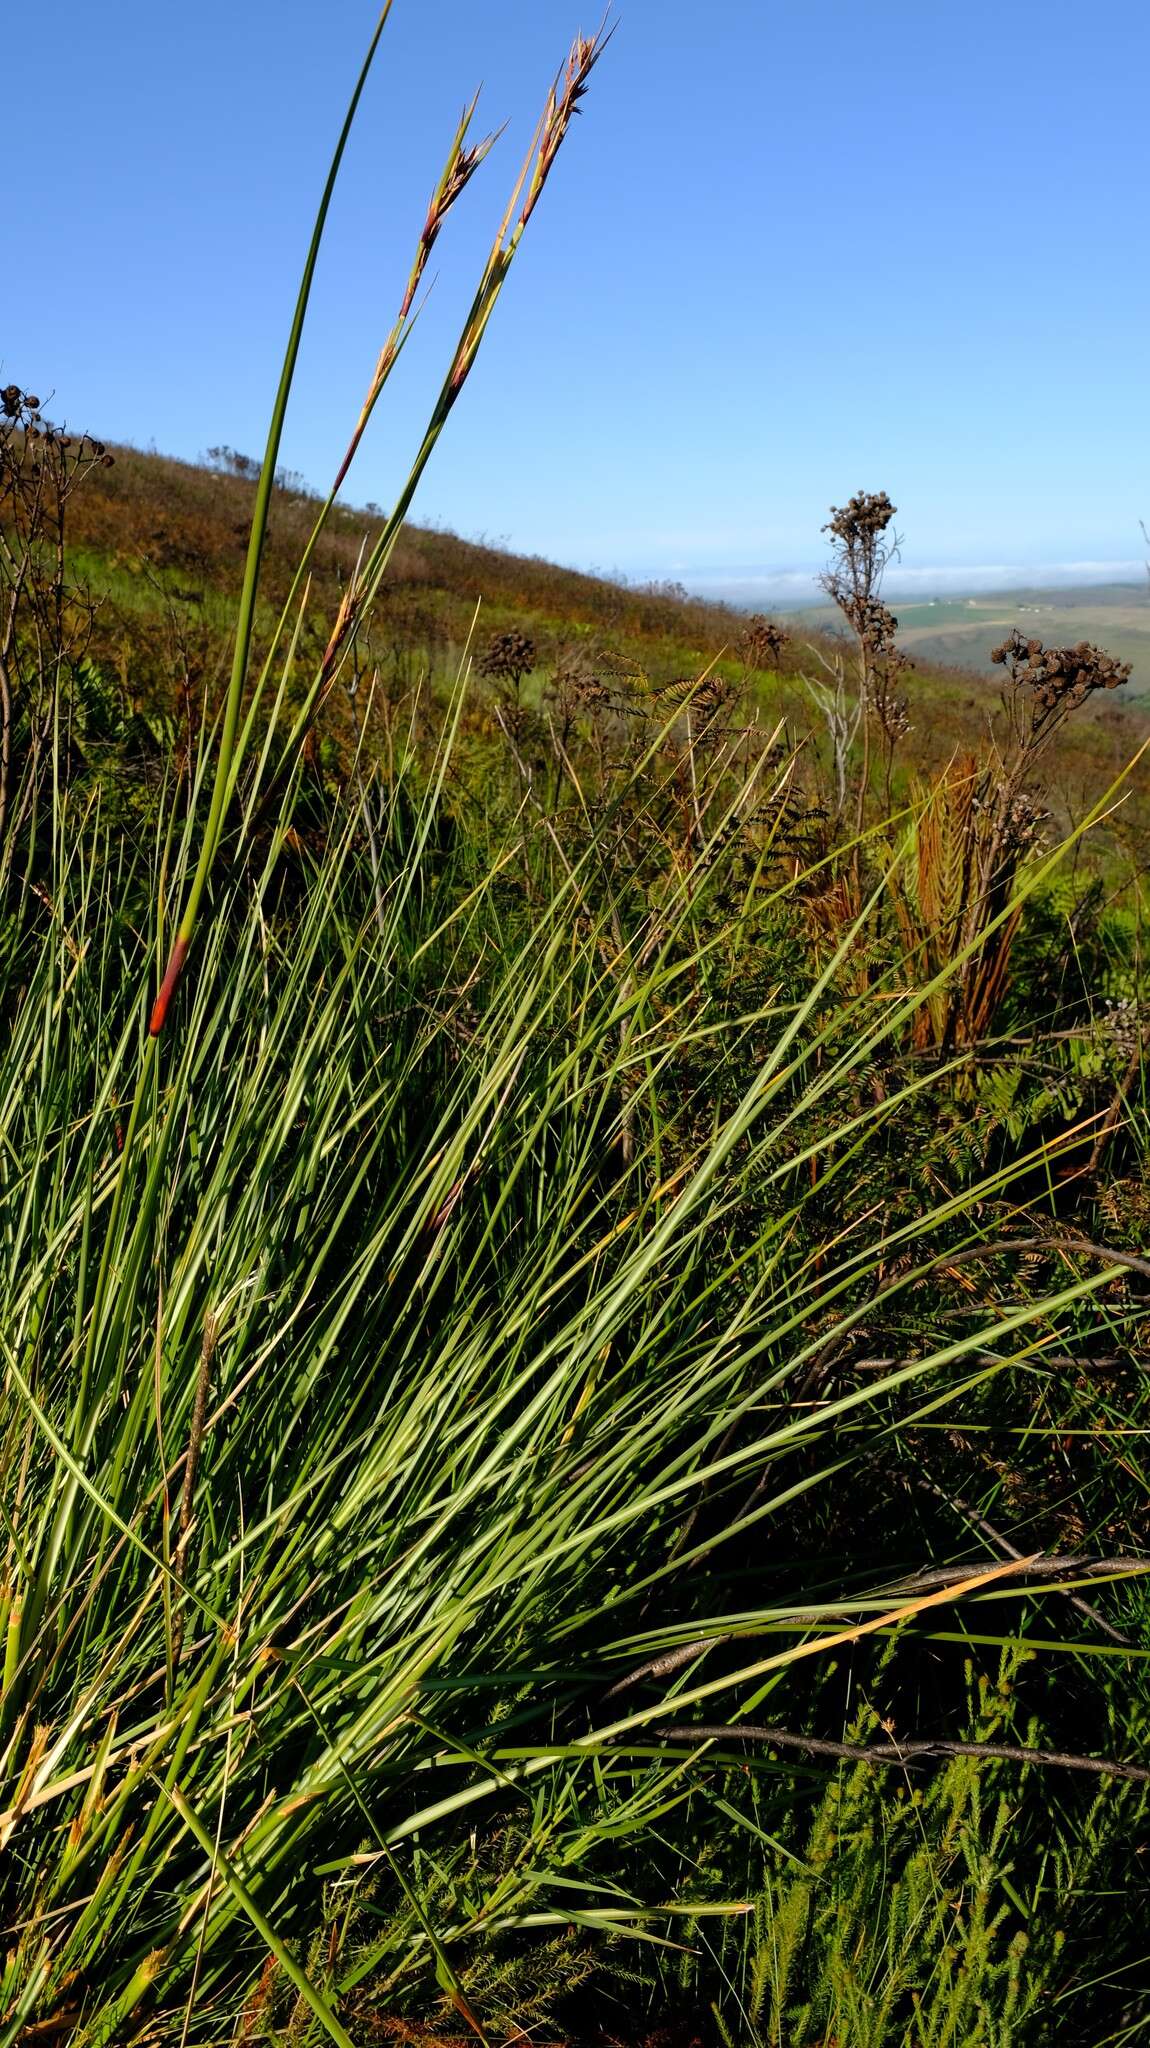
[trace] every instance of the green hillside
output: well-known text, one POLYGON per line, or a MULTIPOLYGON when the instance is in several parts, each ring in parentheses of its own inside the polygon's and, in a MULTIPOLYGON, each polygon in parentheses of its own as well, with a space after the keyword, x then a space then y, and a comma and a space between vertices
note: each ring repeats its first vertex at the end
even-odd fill
MULTIPOLYGON (((411 523, 399 538, 375 615, 362 635, 363 660, 390 690, 454 671, 464 651, 508 629, 531 639, 534 665, 525 687, 537 696, 573 657, 644 672, 659 687, 711 666, 729 683, 750 684, 759 717, 785 724, 819 758, 825 738, 807 678, 821 684, 840 644, 841 619, 828 607, 789 617, 789 637, 764 668, 748 662, 748 614, 731 606, 697 599, 675 584, 629 585, 411 523)), ((114 465, 96 470, 69 507, 70 568, 93 602, 89 647, 137 701, 165 706, 179 673, 183 690, 212 699, 222 688, 254 487, 246 460, 226 450, 214 464, 194 464, 129 448, 116 448, 114 465)), ((936 772, 955 752, 983 753, 1002 720, 1001 671, 989 670, 988 653, 1016 623, 1054 638, 1092 636, 1120 656, 1126 642, 1108 631, 1115 609, 1077 610, 1065 601, 1040 617, 1017 607, 1050 594, 901 609, 900 626, 915 664, 904 679, 910 725, 900 752, 900 775, 936 772)), ((1057 735, 1048 759, 1048 781, 1056 824, 1066 827, 1132 755, 1146 730, 1146 719, 1126 691, 1087 703, 1069 735, 1057 735)), ((376 510, 340 506, 333 514, 312 563, 311 605, 300 632, 303 654, 320 653, 360 553, 380 528, 376 510)), ((313 497, 290 485, 275 492, 256 627, 257 648, 278 615, 318 507, 313 497)), ((324 716, 333 745, 349 741, 346 707, 334 698, 324 716)), ((1137 787, 1126 805, 1127 822, 1144 804, 1137 787)), ((1137 591, 1130 591, 1129 616, 1138 620, 1137 591)))

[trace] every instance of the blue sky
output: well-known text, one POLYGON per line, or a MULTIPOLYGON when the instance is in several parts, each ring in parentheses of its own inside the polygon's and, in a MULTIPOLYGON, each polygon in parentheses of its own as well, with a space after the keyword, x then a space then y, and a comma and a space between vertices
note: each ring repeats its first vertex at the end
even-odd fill
MULTIPOLYGON (((753 0, 618 0, 618 29, 516 265, 479 364, 423 485, 415 515, 585 566, 775 593, 820 561, 826 508, 860 488, 887 488, 899 506, 907 575, 925 586, 1059 564, 1137 564, 1139 515, 1150 517, 1150 278, 1145 131, 1150 15, 1143 0, 753 0)), ((40 0, 28 87, 5 94, 9 240, 0 372, 53 398, 53 414, 106 435, 192 457, 218 441, 259 453, 301 258, 331 145, 375 14, 371 0, 201 0, 196 9, 40 0)), ((386 502, 402 473, 552 72, 581 20, 575 0, 397 0, 337 197, 283 455, 318 486, 332 474, 392 310, 459 105, 481 80, 486 125, 509 129, 442 236, 431 303, 348 485, 351 498, 386 502)))

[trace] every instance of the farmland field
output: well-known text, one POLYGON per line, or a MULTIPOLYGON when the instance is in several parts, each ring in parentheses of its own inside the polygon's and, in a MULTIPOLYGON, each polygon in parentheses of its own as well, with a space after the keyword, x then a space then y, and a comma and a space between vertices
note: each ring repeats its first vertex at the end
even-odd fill
MULTIPOLYGON (((1150 587, 1132 584, 1022 589, 916 602, 890 599, 899 620, 899 641, 906 651, 922 661, 977 670, 991 669, 990 652, 1013 630, 1059 643, 1089 639, 1132 666, 1130 693, 1150 692, 1150 587)), ((795 631, 830 628, 838 618, 832 606, 815 606, 789 615, 795 631)))

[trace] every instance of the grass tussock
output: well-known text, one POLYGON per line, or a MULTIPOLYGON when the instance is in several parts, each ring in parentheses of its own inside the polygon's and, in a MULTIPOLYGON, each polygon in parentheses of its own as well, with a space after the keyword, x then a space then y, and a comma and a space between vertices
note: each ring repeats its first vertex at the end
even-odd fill
MULTIPOLYGON (((1137 2040, 1147 2025, 1140 1848, 1147 1805, 1146 1152, 1141 891, 1119 868, 1118 788, 1101 779, 1063 846, 1042 785, 1063 729, 1117 678, 1098 650, 1017 649, 992 754, 931 769, 906 751, 913 694, 880 591, 893 505, 864 493, 833 513, 830 582, 852 639, 803 652, 765 620, 676 672, 641 641, 715 616, 622 592, 623 631, 547 647, 533 594, 447 655, 457 627, 387 657, 413 490, 465 382, 509 267, 603 45, 579 38, 552 92, 408 477, 362 548, 336 506, 273 486, 327 185, 259 474, 180 473, 68 438, 16 386, 3 394, 3 812, 0 822, 1 1517, 0 2043, 514 2040, 880 2047, 1137 2040), (227 669, 195 668, 167 561, 115 624, 154 666, 148 694, 126 689, 78 571, 117 576, 112 528, 170 483, 175 523, 202 499, 204 588, 220 570, 219 507, 255 507, 227 669), (762 679, 787 663, 808 724, 769 715, 762 679)), ((429 248, 486 155, 468 110, 454 138, 335 486, 339 488, 408 329, 429 248)))

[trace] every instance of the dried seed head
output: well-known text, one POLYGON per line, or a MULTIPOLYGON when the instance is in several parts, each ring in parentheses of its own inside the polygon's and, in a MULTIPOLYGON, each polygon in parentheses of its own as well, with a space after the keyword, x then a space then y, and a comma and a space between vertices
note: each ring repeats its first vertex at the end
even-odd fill
POLYGON ((874 658, 887 658, 895 654, 898 619, 878 597, 857 594, 845 587, 836 600, 860 639, 874 658))
POLYGON ((874 542, 889 526, 897 511, 888 494, 884 491, 873 493, 859 492, 843 507, 831 507, 831 518, 821 529, 845 544, 874 542))
POLYGON ((1128 681, 1132 667, 1085 640, 1072 646, 1047 648, 1039 638, 1025 638, 1017 629, 991 653, 991 661, 1007 668, 1014 688, 1033 692, 1035 722, 1042 722, 1075 708, 1098 690, 1113 690, 1128 681))
POLYGON ((551 89, 540 126, 538 146, 519 223, 524 225, 532 212, 574 115, 579 112, 579 103, 586 93, 589 76, 613 30, 605 34, 602 28, 592 37, 576 36, 563 70, 551 89))
MULTIPOLYGON (((466 146, 458 139, 430 203, 421 236, 421 258, 425 261, 449 212, 492 147, 495 137, 487 136, 477 144, 466 146)), ((474 105, 466 110, 460 124, 460 138, 465 133, 474 105)))
POLYGON ((534 642, 525 634, 516 630, 511 630, 493 637, 477 664, 478 673, 495 680, 507 681, 517 688, 523 676, 535 666, 536 650, 534 642))
POLYGON ((1024 790, 1014 794, 1010 801, 1004 825, 1010 841, 1019 851, 1025 851, 1033 845, 1038 835, 1041 824, 1048 814, 1044 808, 1024 790))
POLYGON ((763 615, 755 614, 750 619, 742 644, 743 659, 750 666, 758 668, 774 667, 783 651, 791 636, 776 622, 763 615))
POLYGON ((879 600, 882 578, 888 563, 898 555, 900 542, 891 525, 897 510, 886 492, 856 493, 844 507, 831 507, 831 517, 822 530, 832 536, 834 547, 830 567, 820 580, 825 590, 847 619, 872 659, 892 659, 897 622, 879 600))

